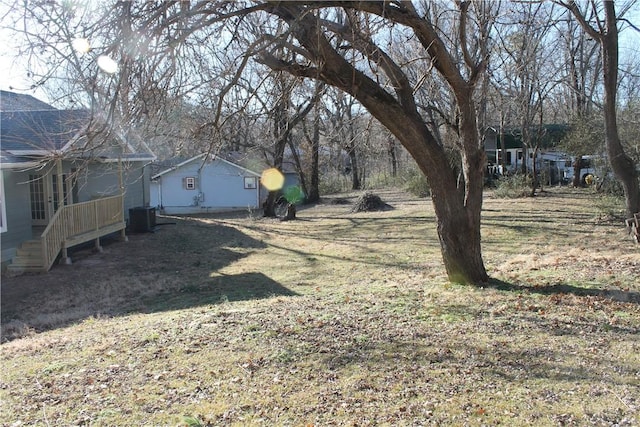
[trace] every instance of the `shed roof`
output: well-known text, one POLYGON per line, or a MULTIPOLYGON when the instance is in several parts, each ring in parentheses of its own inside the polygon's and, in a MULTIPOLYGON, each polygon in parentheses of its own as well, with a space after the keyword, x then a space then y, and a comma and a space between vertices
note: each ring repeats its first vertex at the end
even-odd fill
POLYGON ((260 177, 260 174, 245 168, 237 164, 218 156, 213 155, 209 155, 206 153, 202 153, 191 158, 177 163, 169 161, 167 162, 171 163, 175 163, 173 166, 169 167, 154 175, 150 179, 155 180, 160 177, 175 170, 179 169, 186 165, 199 160, 204 163, 204 159, 208 156, 210 161, 218 160, 251 175, 260 177))
MULTIPOLYGON (((544 124, 541 130, 534 126, 529 129, 533 138, 540 138, 540 147, 545 148, 551 148, 556 146, 565 136, 569 129, 569 125, 559 124, 544 124)), ((504 137, 504 148, 507 149, 522 148, 522 129, 517 127, 510 127, 504 129, 503 133, 504 137)), ((500 141, 500 135, 497 128, 488 128, 496 134, 497 141, 500 141)))

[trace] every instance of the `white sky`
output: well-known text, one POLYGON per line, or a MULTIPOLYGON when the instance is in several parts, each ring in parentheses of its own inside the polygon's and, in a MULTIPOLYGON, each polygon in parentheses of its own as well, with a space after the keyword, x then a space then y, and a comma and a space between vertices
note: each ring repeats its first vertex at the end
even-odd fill
MULTIPOLYGON (((15 58, 15 34, 2 27, 6 27, 6 21, 0 25, 0 89, 30 94, 35 96, 43 101, 47 102, 46 94, 41 90, 33 90, 29 88, 31 83, 26 77, 25 62, 15 58)), ((620 43, 620 56, 621 62, 630 55, 636 57, 640 56, 640 33, 636 32, 631 29, 627 29, 621 34, 620 43)), ((627 17, 635 25, 640 27, 640 7, 636 7, 627 17)), ((2 17, 7 9, 6 4, 0 3, 0 17, 2 17)))
MULTIPOLYGON (((25 63, 16 62, 15 54, 15 35, 12 31, 5 28, 10 23, 3 21, 0 26, 0 89, 5 90, 12 90, 17 92, 33 94, 33 91, 26 92, 30 85, 26 78, 25 63)), ((6 14, 8 7, 4 3, 0 3, 0 18, 6 14)))

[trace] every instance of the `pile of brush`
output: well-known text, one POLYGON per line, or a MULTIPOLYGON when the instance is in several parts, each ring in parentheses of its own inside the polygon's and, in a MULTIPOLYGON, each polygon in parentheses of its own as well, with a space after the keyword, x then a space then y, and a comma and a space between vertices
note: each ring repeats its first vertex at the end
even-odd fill
POLYGON ((352 213, 360 212, 383 211, 393 209, 393 207, 384 202, 379 196, 374 194, 370 192, 365 192, 357 199, 353 206, 351 210, 352 213))

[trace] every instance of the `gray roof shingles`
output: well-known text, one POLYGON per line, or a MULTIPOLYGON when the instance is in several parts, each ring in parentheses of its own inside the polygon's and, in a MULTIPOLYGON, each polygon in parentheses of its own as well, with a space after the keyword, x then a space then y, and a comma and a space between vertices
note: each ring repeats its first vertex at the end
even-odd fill
POLYGON ((0 145, 2 150, 13 151, 30 151, 37 150, 52 151, 61 149, 86 126, 89 118, 89 113, 81 110, 46 110, 42 111, 22 111, 0 112, 0 145))
POLYGON ((0 90, 0 111, 30 111, 55 110, 56 108, 30 95, 16 93, 8 91, 0 90))
MULTIPOLYGON (((43 151, 51 153, 62 149, 76 137, 82 137, 89 125, 95 122, 96 118, 87 110, 59 110, 48 104, 37 99, 32 96, 5 91, 0 91, 0 146, 1 154, 0 163, 28 160, 24 155, 31 155, 43 151)), ((134 152, 118 153, 117 158, 133 161, 140 160, 147 160, 154 155, 144 146, 134 148, 134 152)), ((99 157, 110 158, 108 150, 103 150, 99 157)), ((97 154, 92 151, 88 155, 97 154)))

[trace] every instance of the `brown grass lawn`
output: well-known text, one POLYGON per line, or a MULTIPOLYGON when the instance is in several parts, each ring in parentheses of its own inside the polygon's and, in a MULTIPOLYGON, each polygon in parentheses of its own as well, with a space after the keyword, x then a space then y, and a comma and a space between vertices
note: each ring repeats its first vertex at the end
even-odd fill
POLYGON ((610 220, 608 201, 588 191, 561 188, 532 199, 500 200, 485 196, 483 250, 486 266, 495 280, 486 289, 447 284, 440 257, 431 203, 389 189, 377 193, 396 209, 383 212, 349 214, 349 205, 324 203, 298 211, 298 221, 284 222, 262 219, 249 212, 194 218, 159 218, 164 224, 155 234, 132 235, 129 242, 106 243, 104 254, 76 251, 72 266, 57 266, 47 274, 2 278, 2 329, 0 397, 0 421, 3 426, 53 425, 288 425, 292 426, 359 425, 640 425, 640 247, 626 235, 620 219, 610 220))

